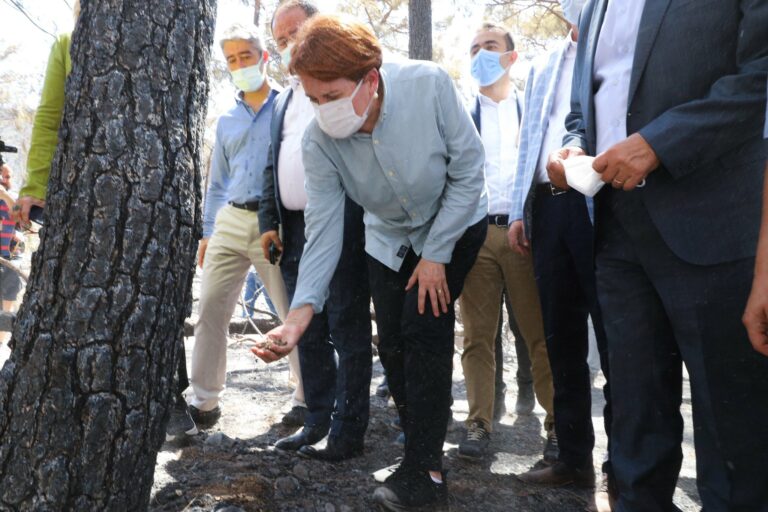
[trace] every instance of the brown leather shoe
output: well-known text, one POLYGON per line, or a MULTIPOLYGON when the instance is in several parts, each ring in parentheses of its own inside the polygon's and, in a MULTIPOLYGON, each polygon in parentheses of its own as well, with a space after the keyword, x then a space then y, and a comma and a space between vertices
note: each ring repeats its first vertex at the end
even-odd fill
POLYGON ((573 484, 580 487, 591 488, 595 488, 595 475, 591 464, 586 465, 581 469, 576 469, 572 468, 563 462, 559 461, 552 465, 541 469, 532 469, 525 473, 518 475, 518 479, 526 483, 542 485, 559 486, 573 484))

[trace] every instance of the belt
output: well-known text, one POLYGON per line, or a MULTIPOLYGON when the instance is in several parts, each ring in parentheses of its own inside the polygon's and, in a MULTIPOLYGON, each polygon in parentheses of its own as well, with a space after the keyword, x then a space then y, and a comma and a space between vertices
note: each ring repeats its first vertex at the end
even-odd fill
POLYGON ((488 225, 494 225, 500 227, 509 227, 509 215, 488 215, 488 225))
POLYGON ((255 212, 257 212, 259 208, 259 201, 253 201, 242 203, 236 203, 231 201, 227 203, 235 208, 255 212))
POLYGON ((558 196, 567 193, 570 189, 563 189, 555 186, 548 182, 536 185, 536 193, 554 196, 558 196))

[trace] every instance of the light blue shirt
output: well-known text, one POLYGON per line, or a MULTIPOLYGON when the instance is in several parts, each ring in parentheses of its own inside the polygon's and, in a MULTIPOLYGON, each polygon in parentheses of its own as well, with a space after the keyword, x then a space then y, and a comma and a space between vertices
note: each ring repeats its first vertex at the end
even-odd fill
POLYGON ((262 181, 263 171, 266 165, 270 142, 270 128, 273 100, 279 91, 272 89, 258 112, 254 112, 238 95, 235 106, 219 118, 209 177, 209 183, 205 201, 203 221, 203 237, 208 238, 213 234, 216 215, 221 207, 229 202, 242 203, 260 200, 262 195, 262 181))
MULTIPOLYGON (((571 81, 571 76, 563 77, 565 58, 571 44, 570 35, 560 47, 532 66, 526 83, 524 111, 521 127, 517 168, 512 191, 512 205, 509 215, 510 221, 524 220, 527 237, 530 233, 528 203, 532 188, 535 183, 535 175, 541 159, 546 160, 549 149, 545 147, 545 136, 552 120, 551 115, 559 84, 564 80, 571 81)), ((593 202, 591 198, 585 198, 590 219, 593 219, 593 202)))
POLYGON ((317 312, 322 310, 331 277, 337 265, 342 247, 345 193, 365 210, 366 253, 397 272, 409 248, 427 260, 446 264, 450 262, 455 244, 467 228, 487 216, 487 201, 483 168, 485 159, 481 139, 450 77, 445 70, 429 62, 406 61, 384 64, 381 69, 384 97, 378 120, 372 134, 357 133, 346 139, 334 139, 326 135, 313 120, 304 134, 303 157, 306 173, 305 184, 308 200, 305 216, 307 241, 301 261, 297 287, 291 308, 309 304, 317 312))

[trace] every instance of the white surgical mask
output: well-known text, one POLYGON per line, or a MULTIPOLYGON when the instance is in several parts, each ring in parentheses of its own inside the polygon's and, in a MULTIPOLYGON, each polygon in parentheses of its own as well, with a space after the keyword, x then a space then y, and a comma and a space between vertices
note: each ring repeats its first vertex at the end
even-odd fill
POLYGON ((291 58, 291 52, 294 46, 294 43, 289 43, 286 48, 279 52, 284 69, 288 70, 291 58))
POLYGON ((260 68, 261 60, 258 64, 238 69, 230 72, 233 82, 238 89, 244 92, 253 92, 259 90, 264 83, 265 77, 260 68))
POLYGON ((350 96, 331 101, 322 105, 312 104, 320 128, 330 137, 339 139, 349 137, 360 129, 367 119, 370 108, 374 96, 372 96, 365 111, 362 115, 357 115, 354 109, 353 99, 361 88, 363 81, 362 79, 350 96))

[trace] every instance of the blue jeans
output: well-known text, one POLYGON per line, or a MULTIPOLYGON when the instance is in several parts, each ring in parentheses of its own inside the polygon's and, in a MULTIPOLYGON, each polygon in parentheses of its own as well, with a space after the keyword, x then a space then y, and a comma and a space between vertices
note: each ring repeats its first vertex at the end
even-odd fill
MULTIPOLYGON (((308 411, 304 426, 330 429, 330 435, 349 443, 362 443, 369 419, 369 391, 372 369, 372 339, 369 290, 364 243, 363 209, 348 198, 345 205, 344 240, 340 260, 331 281, 325 309, 314 316, 298 345, 305 396, 308 411)), ((305 241, 303 212, 289 211, 283 216, 284 252, 281 261, 281 268, 289 300, 294 296, 298 274, 298 268, 305 241)))
POLYGON ((259 276, 255 269, 251 267, 245 281, 243 316, 251 316, 253 315, 256 302, 259 296, 263 294, 265 298, 268 308, 273 315, 277 316, 277 312, 259 276))

